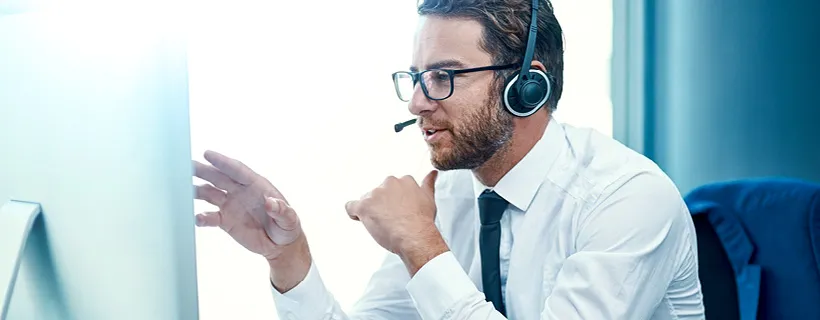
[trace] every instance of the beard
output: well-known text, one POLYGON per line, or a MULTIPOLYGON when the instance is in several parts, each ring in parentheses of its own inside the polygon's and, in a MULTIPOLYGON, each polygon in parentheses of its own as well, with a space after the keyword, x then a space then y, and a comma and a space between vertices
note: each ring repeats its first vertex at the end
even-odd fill
POLYGON ((458 124, 450 128, 452 146, 447 147, 436 144, 431 144, 431 162, 435 168, 442 171, 460 169, 476 169, 482 165, 507 146, 512 138, 513 128, 512 115, 506 113, 501 106, 498 91, 493 89, 494 94, 490 94, 480 108, 471 108, 474 112, 464 115, 464 119, 458 124))

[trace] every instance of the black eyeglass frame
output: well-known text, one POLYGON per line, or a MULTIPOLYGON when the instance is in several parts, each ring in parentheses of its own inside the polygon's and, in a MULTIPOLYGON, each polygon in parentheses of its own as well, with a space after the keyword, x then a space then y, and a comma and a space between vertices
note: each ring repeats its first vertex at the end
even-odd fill
POLYGON ((463 69, 445 69, 441 68, 424 70, 415 72, 409 71, 403 71, 393 72, 392 77, 396 93, 399 99, 404 102, 409 102, 409 99, 407 100, 402 99, 402 95, 399 87, 398 76, 405 73, 411 77, 413 84, 413 89, 419 83, 421 83, 421 87, 423 92, 428 99, 438 101, 444 100, 452 96, 454 89, 454 75, 483 71, 494 71, 510 69, 517 67, 520 63, 512 63, 514 64, 500 65, 495 65, 471 68, 463 69), (450 87, 449 92, 444 98, 434 98, 430 97, 428 90, 424 82, 420 80, 424 73, 431 71, 442 71, 448 74, 450 87))

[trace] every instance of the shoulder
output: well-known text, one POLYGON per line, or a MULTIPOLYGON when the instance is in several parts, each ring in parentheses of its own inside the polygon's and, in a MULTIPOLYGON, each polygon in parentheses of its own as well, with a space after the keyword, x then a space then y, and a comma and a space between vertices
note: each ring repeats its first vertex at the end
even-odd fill
POLYGON ((653 231, 670 227, 685 228, 689 213, 685 206, 681 193, 671 179, 651 160, 614 139, 592 130, 565 126, 567 146, 559 159, 560 166, 565 170, 553 170, 548 179, 550 183, 568 193, 581 204, 582 209, 577 212, 578 231, 595 223, 609 224, 608 229, 616 229, 620 226, 635 231, 642 229, 653 231))
POLYGON ((691 257, 695 243, 694 227, 688 210, 678 189, 671 179, 651 160, 604 135, 569 128, 567 132, 568 150, 560 162, 568 169, 552 174, 551 183, 563 187, 576 203, 578 210, 573 211, 571 235, 576 252, 616 254, 653 264, 667 266, 670 274, 674 273, 691 257))
POLYGON ((576 198, 584 199, 590 208, 601 205, 610 197, 649 197, 676 206, 683 204, 683 199, 676 185, 660 167, 649 158, 627 147, 618 141, 593 130, 573 127, 564 125, 568 145, 559 157, 559 164, 566 170, 553 170, 548 178, 550 182, 574 194, 576 198))

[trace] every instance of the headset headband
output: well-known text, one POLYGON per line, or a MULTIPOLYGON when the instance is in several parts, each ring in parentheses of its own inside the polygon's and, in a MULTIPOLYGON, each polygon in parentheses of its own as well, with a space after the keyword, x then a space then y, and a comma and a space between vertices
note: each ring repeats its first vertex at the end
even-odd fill
POLYGON ((527 46, 519 77, 519 81, 528 79, 529 71, 531 69, 532 61, 534 55, 535 45, 537 34, 537 21, 539 2, 541 0, 532 0, 532 15, 531 22, 527 44, 527 46))

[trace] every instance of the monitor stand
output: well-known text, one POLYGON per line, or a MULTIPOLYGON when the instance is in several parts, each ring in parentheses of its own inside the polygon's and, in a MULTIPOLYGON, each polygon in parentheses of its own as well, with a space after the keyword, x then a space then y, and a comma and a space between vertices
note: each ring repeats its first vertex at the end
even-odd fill
POLYGON ((36 219, 41 213, 40 204, 27 202, 11 200, 4 204, 0 209, 0 320, 4 320, 7 315, 18 272, 21 262, 24 249, 36 219))

